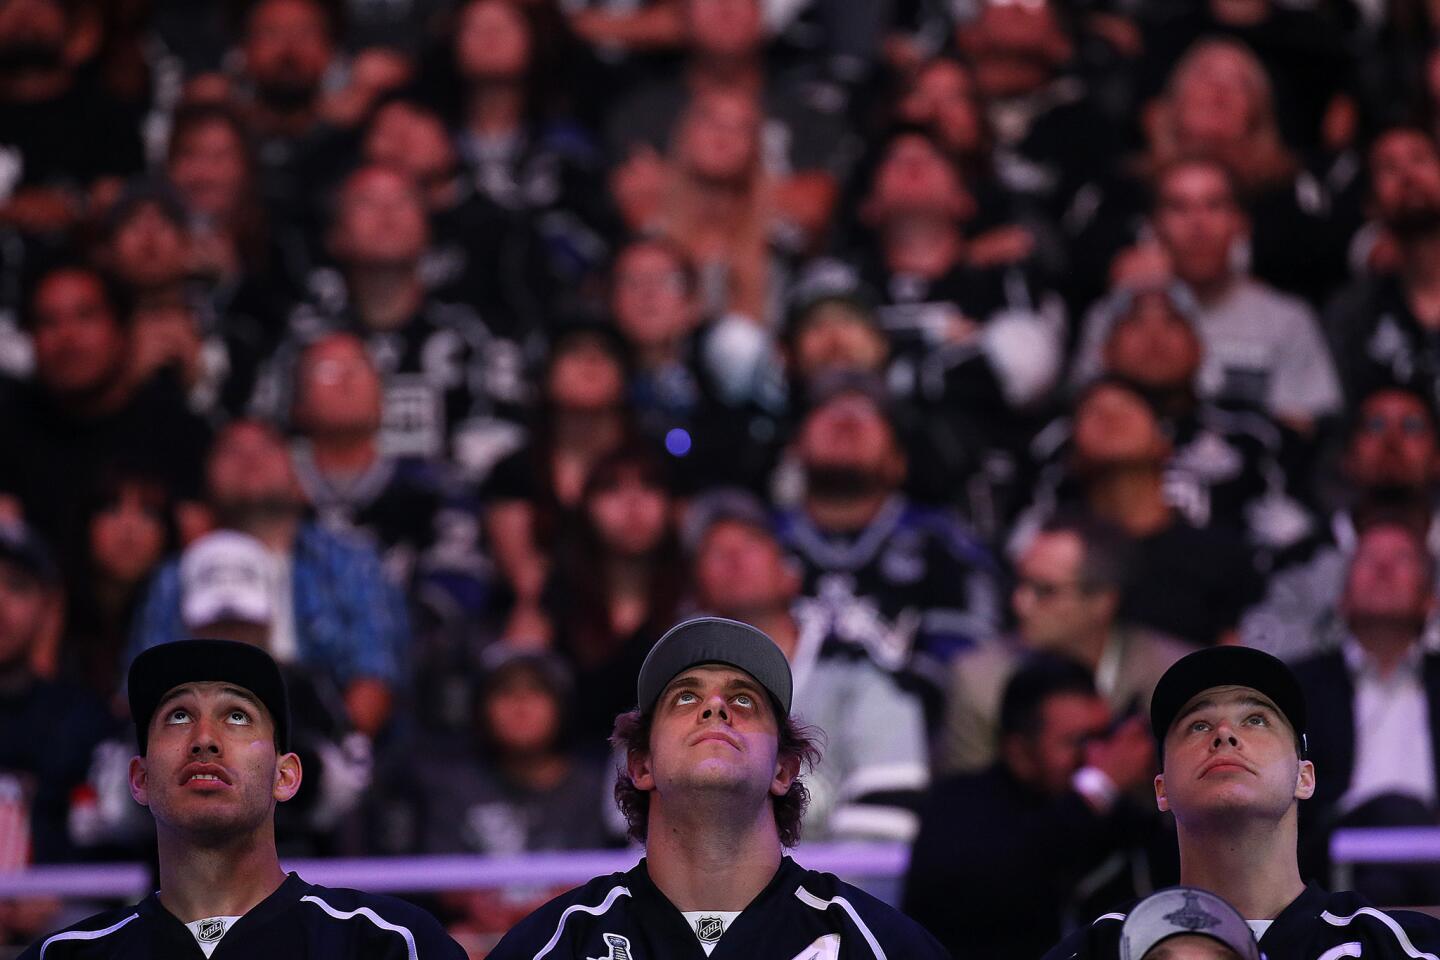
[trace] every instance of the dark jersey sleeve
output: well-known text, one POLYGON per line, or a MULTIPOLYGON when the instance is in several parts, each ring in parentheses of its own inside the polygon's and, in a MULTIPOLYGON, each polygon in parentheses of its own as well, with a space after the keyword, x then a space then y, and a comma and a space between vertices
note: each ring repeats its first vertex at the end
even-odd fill
POLYGON ((316 886, 303 898, 333 921, 359 924, 344 942, 353 945, 354 953, 347 952, 345 956, 369 960, 466 960, 466 953, 445 931, 435 917, 425 910, 402 899, 346 889, 325 888, 316 886))
POLYGON ((584 939, 594 918, 617 915, 623 911, 615 909, 617 902, 623 901, 628 908, 631 900, 624 873, 597 878, 582 886, 562 894, 539 908, 514 926, 487 956, 489 960, 531 960, 548 948, 546 957, 558 960, 584 957, 584 939))
POLYGON ((1121 919, 1107 916, 1096 920, 1091 925, 1074 931, 1046 953, 1042 960, 1119 960, 1119 935, 1122 924, 1121 919))

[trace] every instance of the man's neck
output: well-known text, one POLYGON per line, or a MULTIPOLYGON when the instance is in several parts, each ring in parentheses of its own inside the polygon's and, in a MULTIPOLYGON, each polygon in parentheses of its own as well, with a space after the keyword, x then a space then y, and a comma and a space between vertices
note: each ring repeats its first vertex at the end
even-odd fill
POLYGON ((466 103, 466 132, 482 136, 503 136, 515 132, 522 125, 525 101, 523 88, 520 83, 501 83, 478 85, 472 89, 466 103))
POLYGON ((750 56, 729 57, 700 55, 692 58, 687 71, 687 80, 693 94, 714 91, 741 91, 756 94, 763 92, 764 82, 763 63, 758 53, 750 56))
POLYGON ((731 793, 708 791, 683 799, 672 812, 652 793, 646 848, 648 871, 656 886, 680 912, 700 910, 742 911, 775 877, 783 855, 769 796, 757 807, 741 802, 731 793), (737 818, 736 807, 755 811, 749 818, 737 818))
POLYGON ((375 433, 368 431, 330 434, 314 434, 309 437, 313 462, 318 470, 324 475, 355 476, 370 468, 379 458, 378 443, 375 433))
POLYGON ((183 923, 218 916, 242 916, 277 890, 286 878, 276 852, 272 823, 250 836, 223 844, 197 846, 191 839, 180 836, 163 827, 158 830, 159 849, 160 903, 183 923))
POLYGON ((1203 306, 1211 306, 1223 299, 1239 284, 1240 278, 1235 273, 1227 271, 1214 278, 1208 278, 1201 280, 1190 280, 1186 282, 1198 302, 1203 306))
POLYGON ((368 330, 385 332, 397 330, 406 325, 419 311, 424 299, 424 290, 415 264, 385 267, 365 266, 349 272, 349 284, 353 306, 363 326, 368 330))
POLYGON ((1418 644, 1423 624, 1388 618, 1384 620, 1353 620, 1350 625, 1352 634, 1360 647, 1382 678, 1390 678, 1418 644))
POLYGON ((301 521, 299 517, 285 517, 252 524, 242 531, 256 538, 268 549, 274 553, 288 556, 292 552, 300 531, 301 521))
POLYGON ((826 532, 837 533, 848 533, 863 529, 875 518, 893 493, 889 489, 880 492, 852 497, 829 497, 807 496, 804 503, 806 512, 816 527, 826 532))
POLYGON ((1138 465, 1133 467, 1118 467, 1105 471, 1091 480, 1087 487, 1087 501, 1096 515, 1119 525, 1132 537, 1144 537, 1166 528, 1172 521, 1171 509, 1164 499, 1161 474, 1158 468, 1148 465, 1138 465))
POLYGON ((1272 920, 1303 892, 1305 885, 1300 876, 1296 852, 1297 837, 1296 811, 1294 806, 1278 826, 1273 822, 1248 822, 1237 832, 1235 818, 1229 814, 1216 817, 1212 829, 1179 829, 1181 884, 1208 890, 1226 899, 1248 920, 1272 920))

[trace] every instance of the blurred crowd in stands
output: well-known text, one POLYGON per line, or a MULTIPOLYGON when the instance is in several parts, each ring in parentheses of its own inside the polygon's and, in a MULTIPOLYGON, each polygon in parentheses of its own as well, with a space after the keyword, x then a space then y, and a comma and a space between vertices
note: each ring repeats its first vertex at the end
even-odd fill
MULTIPOLYGON (((192 635, 241 638, 267 647, 289 672, 306 786, 279 814, 285 855, 496 854, 623 845, 607 739, 649 647, 678 617, 701 610, 755 623, 793 660, 796 712, 825 734, 804 838, 918 841, 902 906, 962 956, 1036 957, 1070 925, 1175 878, 1174 832, 1153 806, 1154 746, 1141 719, 1156 678, 1189 648, 1244 642, 1296 662, 1311 696, 1318 794, 1303 806, 1306 869, 1324 878, 1328 835, 1339 825, 1436 824, 1440 754, 1440 632, 1434 629, 1440 526, 1440 4, 1432 0, 5 0, 0 5, 0 868, 148 857, 150 821, 125 790, 124 668, 142 648, 192 635)), ((547 890, 447 895, 431 904, 479 955, 547 890)), ((1440 902, 1434 869, 1360 871, 1357 887, 1384 904, 1440 902)), ((0 904, 0 942, 23 943, 58 923, 52 904, 0 904)))

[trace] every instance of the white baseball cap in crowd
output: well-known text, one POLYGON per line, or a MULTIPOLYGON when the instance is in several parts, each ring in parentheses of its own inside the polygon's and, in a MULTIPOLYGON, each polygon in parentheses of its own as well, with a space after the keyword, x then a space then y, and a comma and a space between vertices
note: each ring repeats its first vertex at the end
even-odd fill
POLYGON ((196 630, 225 621, 262 625, 269 624, 274 617, 276 601, 274 595, 275 563, 269 552, 259 540, 243 533, 222 530, 210 533, 196 540, 181 555, 179 572, 181 593, 181 618, 187 629, 196 630))

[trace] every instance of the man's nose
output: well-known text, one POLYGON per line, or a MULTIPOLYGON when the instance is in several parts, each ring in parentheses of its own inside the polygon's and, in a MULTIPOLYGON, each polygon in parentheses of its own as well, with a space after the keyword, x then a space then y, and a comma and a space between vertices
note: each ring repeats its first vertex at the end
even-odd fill
POLYGON ((1222 722, 1216 729, 1216 734, 1212 744, 1212 749, 1219 749, 1223 743, 1227 743, 1233 748, 1239 746, 1239 740, 1231 726, 1226 722, 1222 722))
POLYGON ((701 714, 701 720, 708 720, 717 715, 722 721, 729 722, 729 716, 725 704, 724 698, 717 694, 708 699, 701 714))
POLYGON ((221 751, 219 738, 216 734, 210 721, 198 718, 191 738, 190 751, 192 756, 208 752, 215 755, 219 755, 221 751))

